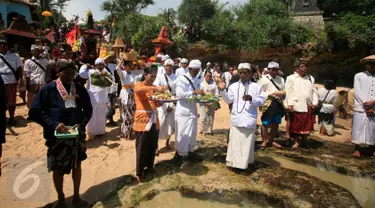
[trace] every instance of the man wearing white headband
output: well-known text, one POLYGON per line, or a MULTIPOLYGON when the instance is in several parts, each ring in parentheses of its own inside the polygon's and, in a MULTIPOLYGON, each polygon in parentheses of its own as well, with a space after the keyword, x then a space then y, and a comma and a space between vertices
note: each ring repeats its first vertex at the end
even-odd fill
POLYGON ((105 134, 106 122, 106 116, 108 99, 108 95, 110 91, 110 87, 111 87, 114 81, 112 76, 110 72, 105 69, 105 63, 103 59, 99 58, 95 62, 95 69, 88 69, 88 68, 84 71, 80 71, 80 76, 83 78, 88 79, 87 90, 90 96, 91 103, 93 108, 93 113, 91 118, 87 126, 87 133, 92 140, 96 136, 105 134))
POLYGON ((176 143, 176 149, 177 155, 175 156, 180 156, 184 157, 188 155, 193 152, 196 145, 197 127, 197 104, 193 102, 188 102, 187 99, 196 96, 204 94, 200 87, 200 79, 196 78, 201 68, 201 62, 198 60, 192 60, 188 66, 189 72, 177 78, 176 97, 180 99, 177 103, 176 111, 175 116, 176 127, 175 131, 176 143))
POLYGON ((188 73, 189 70, 188 67, 189 62, 188 61, 186 58, 182 58, 181 61, 181 67, 176 70, 176 76, 178 77, 183 75, 187 73, 188 73))
POLYGON ((269 73, 263 76, 258 82, 262 87, 264 94, 267 98, 267 100, 262 108, 263 113, 261 118, 262 122, 262 142, 261 148, 266 148, 269 144, 277 148, 282 148, 278 143, 274 141, 278 131, 279 124, 281 124, 282 118, 285 114, 283 105, 283 101, 285 98, 285 83, 282 77, 278 76, 280 65, 276 62, 270 62, 267 67, 269 73), (268 131, 269 127, 271 127, 270 136, 268 131))
MULTIPOLYGON (((160 107, 158 109, 158 113, 160 126, 159 133, 159 139, 166 139, 166 148, 170 150, 170 146, 169 142, 170 138, 174 133, 175 127, 175 111, 176 105, 173 103, 165 103, 160 107)), ((157 76, 154 82, 154 85, 160 87, 166 87, 171 94, 176 95, 176 82, 177 76, 173 73, 174 61, 171 59, 167 59, 164 63, 165 74, 157 76)))
POLYGON ((48 63, 49 63, 47 59, 43 58, 40 58, 41 48, 41 47, 34 45, 31 46, 31 50, 32 58, 27 60, 26 61, 24 67, 24 73, 26 80, 26 88, 28 92, 27 95, 27 105, 30 109, 30 107, 38 91, 40 90, 41 86, 45 84, 45 79, 46 71, 48 63))
POLYGON ((237 82, 230 85, 228 91, 225 90, 225 83, 223 82, 219 83, 219 88, 225 102, 232 104, 231 117, 231 125, 226 162, 227 166, 240 169, 247 169, 249 164, 253 164, 254 160, 255 138, 258 110, 257 108, 263 106, 266 99, 260 85, 251 81, 252 74, 250 63, 244 63, 239 71, 240 75, 240 81, 237 82))
POLYGON ((165 74, 165 71, 164 64, 166 60, 170 59, 169 55, 163 55, 161 58, 161 62, 160 62, 162 65, 158 67, 158 69, 157 76, 161 76, 165 74))

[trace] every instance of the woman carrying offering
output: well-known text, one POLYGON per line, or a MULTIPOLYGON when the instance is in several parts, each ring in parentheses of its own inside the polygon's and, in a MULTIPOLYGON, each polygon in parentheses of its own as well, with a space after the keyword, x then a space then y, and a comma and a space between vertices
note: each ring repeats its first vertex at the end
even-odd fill
POLYGON ((144 68, 144 80, 136 84, 134 88, 135 95, 136 111, 135 110, 133 129, 135 131, 136 139, 136 176, 138 181, 140 182, 144 176, 144 170, 146 167, 148 171, 152 170, 154 163, 158 140, 159 132, 159 122, 157 108, 159 106, 155 101, 151 100, 151 97, 154 92, 159 92, 163 93, 166 89, 165 87, 157 87, 153 85, 157 74, 157 67, 153 67, 149 68, 144 68))
POLYGON ((125 139, 130 140, 132 135, 132 130, 134 119, 135 106, 134 93, 134 87, 136 80, 134 75, 131 70, 134 68, 133 61, 124 58, 119 64, 116 69, 119 75, 122 85, 120 96, 121 101, 120 108, 120 118, 122 122, 121 124, 120 137, 125 139))
MULTIPOLYGON (((201 123, 200 128, 200 134, 204 136, 206 134, 212 134, 212 131, 214 122, 215 110, 216 112, 218 106, 217 103, 207 103, 203 104, 204 103, 200 104, 200 119, 201 123)), ((210 71, 206 71, 204 75, 204 79, 201 84, 201 88, 207 96, 207 94, 215 95, 215 96, 219 94, 219 92, 217 86, 213 80, 212 79, 212 74, 210 71)))

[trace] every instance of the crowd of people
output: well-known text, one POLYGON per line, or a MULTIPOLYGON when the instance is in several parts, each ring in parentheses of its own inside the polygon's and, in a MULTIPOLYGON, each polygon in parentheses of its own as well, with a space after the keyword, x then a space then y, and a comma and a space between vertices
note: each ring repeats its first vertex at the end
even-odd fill
MULTIPOLYGON (((44 57, 42 47, 37 45, 31 47, 32 58, 22 61, 16 53, 9 52, 6 41, 0 39, 0 62, 1 130, 0 141, 5 144, 5 135, 6 123, 11 126, 16 125, 15 116, 17 88, 25 85, 27 93, 27 105, 29 109, 29 120, 35 121, 43 127, 47 147, 48 169, 53 172, 53 181, 58 195, 57 208, 66 205, 63 190, 63 175, 72 172, 74 185, 73 203, 79 205, 88 204, 79 197, 79 189, 81 177, 81 162, 87 158, 85 142, 106 133, 106 125, 118 125, 113 119, 118 105, 120 109, 120 130, 118 137, 129 140, 135 139, 136 155, 136 177, 140 183, 143 179, 146 171, 152 171, 155 158, 158 154, 158 140, 166 140, 165 145, 167 149, 172 149, 170 142, 171 136, 175 134, 175 158, 184 161, 195 156, 194 152, 197 147, 197 135, 213 134, 213 127, 216 110, 227 106, 220 106, 218 102, 198 104, 189 100, 196 96, 213 95, 225 101, 229 107, 230 120, 228 144, 226 160, 227 166, 237 170, 244 170, 254 163, 254 156, 258 114, 261 114, 261 134, 262 142, 259 148, 264 149, 269 147, 284 148, 276 140, 279 134, 279 126, 284 118, 286 122, 286 140, 289 147, 296 148, 305 145, 307 136, 313 132, 317 115, 320 134, 333 135, 338 107, 338 95, 334 81, 326 80, 323 88, 317 89, 314 77, 308 74, 306 62, 301 59, 295 62, 295 72, 284 80, 279 62, 271 61, 263 71, 250 63, 242 63, 237 66, 228 66, 223 74, 219 63, 202 65, 201 60, 171 59, 167 54, 159 54, 152 63, 144 58, 138 60, 130 55, 119 57, 110 52, 95 61, 94 65, 79 63, 69 44, 59 48, 59 56, 49 60, 44 57), (77 128, 79 132, 78 138, 61 140, 55 137, 55 131, 59 133, 67 132, 71 128, 77 128), (177 99, 173 102, 159 102, 151 98, 153 94, 169 92, 177 99), (9 119, 5 120, 5 109, 9 110, 9 119)), ((354 156, 361 157, 360 144, 369 145, 375 157, 375 58, 366 58, 362 60, 366 70, 357 74, 354 81, 355 100, 352 141, 355 145, 354 156)))

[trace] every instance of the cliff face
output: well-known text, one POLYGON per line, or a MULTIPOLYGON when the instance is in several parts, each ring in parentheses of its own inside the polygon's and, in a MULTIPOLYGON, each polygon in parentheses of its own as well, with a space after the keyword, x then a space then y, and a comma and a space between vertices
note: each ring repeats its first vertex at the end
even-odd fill
POLYGON ((359 60, 366 56, 370 55, 369 51, 363 48, 349 51, 345 51, 338 53, 327 52, 316 55, 311 53, 308 48, 302 48, 263 49, 255 53, 243 53, 236 51, 229 50, 223 53, 207 54, 204 49, 199 49, 195 48, 188 51, 187 56, 190 59, 195 58, 199 58, 204 64, 208 62, 218 62, 222 64, 225 60, 230 65, 237 65, 242 62, 249 62, 254 64, 258 64, 260 68, 265 68, 270 61, 278 61, 283 71, 286 76, 293 73, 294 69, 293 65, 295 60, 302 57, 308 57, 309 60, 308 65, 308 70, 311 75, 315 77, 318 83, 322 83, 326 79, 332 79, 336 80, 337 84, 341 86, 352 87, 353 83, 354 75, 359 72, 364 70, 364 66, 359 63, 359 60))

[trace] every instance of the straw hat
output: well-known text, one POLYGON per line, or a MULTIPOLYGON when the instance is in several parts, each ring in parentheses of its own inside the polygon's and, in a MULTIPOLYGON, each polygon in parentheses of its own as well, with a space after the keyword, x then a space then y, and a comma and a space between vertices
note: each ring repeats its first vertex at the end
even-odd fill
POLYGON ((360 60, 360 63, 363 64, 368 63, 366 62, 371 62, 375 63, 375 54, 373 55, 371 55, 360 60))
POLYGON ((125 45, 121 38, 119 37, 117 37, 113 46, 111 47, 118 48, 124 48, 125 46, 125 45))

